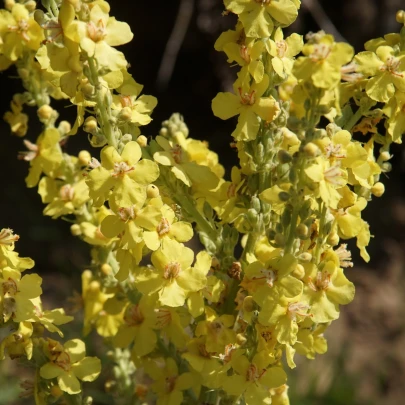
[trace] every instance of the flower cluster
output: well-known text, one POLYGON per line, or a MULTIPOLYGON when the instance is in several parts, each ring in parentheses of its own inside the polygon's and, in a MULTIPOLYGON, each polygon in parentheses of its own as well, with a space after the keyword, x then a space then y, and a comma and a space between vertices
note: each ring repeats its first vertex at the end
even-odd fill
POLYGON ((62 338, 64 333, 57 327, 73 320, 72 316, 66 315, 63 308, 44 310, 41 300, 42 288, 42 278, 36 273, 22 275, 24 271, 32 268, 34 264, 32 259, 19 257, 18 253, 14 250, 16 241, 20 238, 11 229, 3 228, 0 232, 0 281, 1 285, 0 306, 1 313, 0 324, 1 328, 6 328, 11 332, 0 342, 0 359, 7 357, 14 359, 25 359, 31 362, 39 370, 31 384, 36 404, 44 405, 58 399, 65 392, 69 394, 78 394, 82 391, 80 381, 92 381, 97 378, 101 370, 101 364, 99 359, 95 357, 85 357, 85 343, 78 339, 70 340, 63 345, 58 341, 45 336, 44 331, 56 333, 62 338))
MULTIPOLYGON (((212 102, 213 113, 222 120, 238 116, 232 136, 240 161, 228 181, 216 155, 205 143, 191 138, 181 115, 172 114, 152 141, 141 133, 158 101, 153 96, 141 95, 143 87, 128 74, 126 57, 115 48, 132 40, 131 27, 110 16, 110 5, 104 0, 43 0, 45 10, 35 9, 34 1, 7 2, 7 9, 0 11, 0 70, 15 63, 26 91, 14 96, 5 118, 14 134, 25 137, 29 123, 23 105, 35 106, 44 129, 35 142, 24 140, 27 150, 19 156, 30 163, 27 187, 37 187, 45 207, 43 215, 70 220, 72 233, 91 246, 92 263, 82 274, 82 294, 75 308, 83 312, 83 336, 94 330, 101 336, 114 365, 105 386, 108 391, 144 403, 179 405, 185 403, 288 404, 286 367, 294 368, 296 353, 311 359, 328 350, 324 332, 339 316, 340 306, 352 302, 355 287, 344 274, 353 264, 345 240, 355 238, 363 260, 368 261, 369 225, 360 216, 369 201, 385 192, 379 176, 390 169, 390 144, 400 141, 405 128, 405 31, 367 42, 365 51, 355 55, 352 47, 322 32, 307 34, 306 43, 298 33, 285 38, 282 30, 297 18, 300 0, 225 0, 226 11, 239 17, 235 29, 222 34, 214 46, 240 67, 232 92, 220 92, 212 102), (86 132, 92 147, 101 149, 100 153, 84 151, 73 157, 62 149, 67 137, 86 132), (64 99, 78 109, 75 123, 58 121, 59 115, 51 106, 51 99, 64 99), (197 233, 203 246, 197 253, 187 245, 197 233)), ((38 325, 62 335, 57 326, 70 320, 61 309, 43 312, 40 302, 41 278, 34 274, 21 276, 21 272, 33 266, 31 259, 19 258, 13 249, 16 236, 7 228, 0 233, 1 302, 2 322, 16 329, 0 345, 2 356, 31 358, 38 369, 34 391, 36 404, 46 404, 63 395, 75 398, 81 391, 80 381, 93 381, 100 372, 100 360, 86 356, 83 341, 74 338, 64 344, 39 336, 38 325)), ((405 23, 404 12, 398 12, 397 21, 405 23)))

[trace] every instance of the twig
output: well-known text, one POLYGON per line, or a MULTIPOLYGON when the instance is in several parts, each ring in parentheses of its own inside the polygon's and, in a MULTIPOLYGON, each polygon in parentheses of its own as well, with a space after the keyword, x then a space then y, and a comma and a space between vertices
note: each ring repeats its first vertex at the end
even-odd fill
POLYGON ((178 54, 189 26, 193 12, 194 6, 194 0, 181 0, 181 1, 176 19, 173 29, 166 46, 159 69, 156 82, 157 88, 162 91, 166 89, 173 73, 174 68, 178 54))

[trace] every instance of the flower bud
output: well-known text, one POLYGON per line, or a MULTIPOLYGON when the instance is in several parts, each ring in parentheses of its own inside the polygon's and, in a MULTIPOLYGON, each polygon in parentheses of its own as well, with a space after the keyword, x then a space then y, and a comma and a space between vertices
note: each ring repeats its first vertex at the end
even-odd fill
POLYGON ((320 150, 318 146, 314 143, 312 142, 308 142, 303 148, 303 150, 307 157, 312 158, 314 158, 320 155, 320 150))
POLYGON ((63 394, 63 392, 58 385, 53 385, 50 390, 50 393, 52 397, 57 398, 61 397, 63 394))
POLYGON ((95 87, 90 83, 88 82, 81 85, 81 90, 85 98, 89 98, 87 99, 94 97, 95 93, 95 87))
POLYGON ((297 264, 295 268, 292 273, 293 276, 299 279, 302 279, 305 275, 305 269, 303 265, 301 264, 297 264))
POLYGON ((297 179, 297 173, 294 167, 291 167, 291 168, 289 172, 289 181, 294 184, 296 183, 297 179))
POLYGON ((63 136, 67 134, 67 133, 71 131, 71 125, 68 121, 64 120, 63 120, 59 123, 58 128, 58 130, 61 134, 63 136))
POLYGON ((4 0, 4 6, 6 9, 11 11, 11 10, 15 4, 15 0, 4 0))
POLYGON ((301 239, 307 239, 309 234, 309 229, 304 223, 300 223, 296 229, 296 232, 297 236, 301 239))
POLYGON ((244 335, 245 334, 239 333, 236 336, 236 338, 238 345, 242 346, 242 345, 246 343, 247 339, 244 335))
POLYGON ((248 313, 253 311, 253 310, 257 309, 257 306, 255 302, 254 301, 252 296, 248 296, 244 298, 243 305, 243 310, 248 313))
POLYGON ((81 150, 78 155, 79 163, 84 166, 89 164, 91 160, 91 156, 89 152, 85 150, 81 150))
POLYGON ((310 262, 312 259, 312 254, 309 253, 309 252, 305 252, 303 253, 298 256, 298 260, 302 261, 303 262, 310 262))
POLYGON ((292 158, 292 156, 286 151, 282 149, 278 152, 277 156, 280 163, 283 164, 291 162, 292 158))
POLYGON ((250 208, 247 212, 247 218, 250 224, 254 227, 258 223, 259 219, 258 213, 252 208, 250 208))
POLYGON ((274 239, 276 235, 276 233, 273 229, 269 229, 266 233, 266 235, 269 241, 274 240, 274 239))
POLYGON ((121 138, 121 142, 124 144, 126 144, 131 141, 132 141, 132 135, 130 134, 124 134, 121 138))
POLYGON ((160 194, 158 187, 155 185, 151 184, 149 185, 148 185, 146 190, 148 199, 149 198, 155 198, 159 196, 160 194))
POLYGON ((96 280, 93 280, 89 285, 88 289, 90 290, 88 291, 95 293, 99 291, 101 286, 100 282, 96 280))
POLYGON ((160 135, 166 137, 168 136, 168 132, 169 132, 167 128, 161 128, 159 132, 160 135))
POLYGON ((285 236, 281 233, 277 233, 275 236, 274 240, 277 246, 279 247, 283 247, 285 244, 285 236))
POLYGON ((41 122, 50 120, 54 112, 53 108, 46 104, 45 104, 38 108, 37 112, 39 119, 41 122))
POLYGON ((252 196, 251 201, 251 206, 258 214, 261 210, 261 203, 259 198, 255 196, 252 196))
POLYGON ((100 267, 101 273, 105 276, 107 276, 111 274, 112 272, 112 268, 109 264, 105 263, 103 265, 102 263, 101 269, 100 267))
POLYGON ((78 236, 82 234, 80 225, 76 224, 72 224, 74 225, 71 225, 70 230, 73 236, 78 236))
POLYGON ((138 137, 136 141, 141 147, 146 147, 147 145, 147 140, 146 136, 142 135, 138 136, 138 137))
POLYGON ((338 245, 340 239, 338 234, 335 232, 331 232, 333 233, 329 234, 326 241, 329 245, 334 246, 338 245))
POLYGON ((381 197, 384 193, 385 191, 385 187, 383 183, 379 182, 378 182, 374 184, 371 189, 372 194, 377 197, 381 197))
POLYGON ((382 171, 386 173, 391 171, 392 170, 392 166, 391 163, 387 162, 385 162, 381 164, 381 167, 382 171))
POLYGON ((96 118, 94 116, 91 116, 87 117, 83 125, 83 130, 86 132, 93 134, 95 133, 98 127, 96 118))
POLYGON ((24 6, 29 12, 33 12, 36 8, 36 2, 32 0, 31 0, 24 2, 24 6))
POLYGON ((384 151, 380 153, 379 160, 384 161, 382 162, 388 161, 391 157, 390 153, 388 151, 384 151))
POLYGON ((398 10, 396 14, 396 20, 397 22, 405 25, 405 11, 403 10, 398 10))

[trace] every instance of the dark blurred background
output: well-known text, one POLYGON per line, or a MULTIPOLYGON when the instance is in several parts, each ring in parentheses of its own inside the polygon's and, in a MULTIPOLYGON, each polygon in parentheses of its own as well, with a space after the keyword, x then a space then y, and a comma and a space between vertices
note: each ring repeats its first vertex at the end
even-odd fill
MULTIPOLYGON (((343 309, 341 319, 335 322, 327 333, 330 343, 330 352, 314 361, 302 361, 297 370, 291 373, 290 388, 293 405, 324 405, 357 404, 401 405, 405 403, 405 319, 403 315, 405 307, 405 190, 403 181, 405 169, 404 148, 398 145, 394 148, 393 171, 383 178, 387 191, 384 196, 371 202, 363 216, 370 224, 373 237, 369 249, 372 263, 365 265, 354 251, 355 267, 347 271, 348 276, 357 285, 357 294, 353 303, 343 309)), ((161 122, 175 112, 183 113, 193 138, 207 140, 227 170, 237 161, 235 153, 229 147, 234 121, 222 121, 214 117, 211 111, 211 101, 217 92, 231 89, 237 69, 228 67, 225 55, 214 50, 212 45, 222 31, 233 28, 236 20, 233 16, 221 16, 224 9, 222 0, 155 0, 117 1, 111 0, 111 15, 130 24, 134 35, 133 42, 120 48, 131 65, 130 71, 138 82, 144 85, 143 93, 155 95, 160 100, 152 116, 154 121, 141 132, 148 136, 157 135, 161 122), (174 40, 170 39, 174 29, 174 40)), ((73 289, 80 290, 80 273, 90 261, 88 247, 69 234, 69 223, 42 216, 43 206, 35 189, 26 189, 24 180, 28 167, 28 163, 16 160, 17 152, 25 149, 21 139, 11 135, 8 124, 0 122, 0 185, 1 189, 0 210, 0 228, 9 227, 22 237, 16 247, 22 256, 31 256, 36 262, 36 271, 44 277, 44 296, 52 296, 52 305, 62 305, 73 289)), ((358 52, 362 50, 364 42, 389 32, 398 32, 400 26, 395 20, 395 11, 405 7, 405 0, 303 0, 299 18, 287 31, 303 34, 321 29, 335 35, 337 40, 350 42, 358 52)), ((23 90, 12 69, 1 74, 1 114, 7 111, 13 94, 23 90)), ((64 146, 72 154, 88 147, 87 136, 81 131, 64 146)), ((35 118, 35 111, 31 111, 30 129, 27 138, 34 142, 40 130, 35 118)), ((73 120, 75 108, 63 108, 62 118, 73 120)), ((0 397, 0 404, 18 403, 11 399, 16 392, 14 387, 5 401, 0 397)))

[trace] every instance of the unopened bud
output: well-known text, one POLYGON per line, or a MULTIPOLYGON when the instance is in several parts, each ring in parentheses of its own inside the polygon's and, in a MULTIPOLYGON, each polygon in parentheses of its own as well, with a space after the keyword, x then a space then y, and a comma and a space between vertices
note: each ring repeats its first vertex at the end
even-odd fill
POLYGON ((386 173, 391 171, 392 169, 392 167, 391 163, 387 162, 383 162, 385 163, 381 164, 381 168, 383 172, 387 172, 386 173))
POLYGON ((76 224, 72 224, 74 225, 71 225, 70 230, 73 236, 78 236, 82 234, 80 225, 76 224))
POLYGON ((138 146, 145 147, 147 146, 147 140, 146 136, 142 135, 140 135, 136 140, 136 142, 140 145, 138 146))
POLYGON ((93 280, 89 285, 89 291, 92 292, 98 292, 100 290, 100 286, 101 286, 99 281, 95 280, 93 280))
POLYGON ((309 252, 305 252, 303 253, 298 256, 298 260, 302 261, 303 262, 310 262, 312 259, 312 254, 308 253, 309 252))
POLYGON ((396 16, 396 20, 398 23, 405 24, 405 11, 403 10, 399 10, 398 12, 397 10, 396 16))
POLYGON ((299 238, 302 239, 307 239, 308 237, 309 229, 304 223, 300 223, 296 229, 296 233, 299 238))
POLYGON ((132 141, 132 135, 130 134, 125 134, 121 137, 121 141, 124 145, 125 144, 129 142, 132 141))
POLYGON ((37 112, 38 116, 41 121, 45 121, 49 120, 52 116, 54 112, 53 108, 46 104, 45 104, 38 108, 37 112))
POLYGON ((36 2, 32 0, 31 0, 24 2, 24 6, 29 12, 33 12, 36 8, 36 2))
POLYGON ((388 151, 385 151, 381 152, 381 153, 379 157, 380 160, 384 162, 389 160, 391 157, 390 153, 388 151))
POLYGON ((307 156, 313 158, 319 156, 320 152, 320 150, 318 146, 314 143, 313 142, 309 142, 304 146, 303 150, 306 155, 307 156))
POLYGON ((278 232, 275 236, 274 240, 277 245, 277 246, 282 247, 285 245, 285 238, 283 234, 279 233, 278 232))
POLYGON ((159 134, 162 136, 167 137, 168 135, 168 129, 166 128, 161 128, 159 134))
POLYGON ((329 235, 328 236, 326 241, 329 245, 334 246, 338 245, 340 239, 339 236, 336 232, 334 232, 329 235))
POLYGON ((305 269, 303 265, 301 264, 297 264, 293 272, 292 273, 293 276, 299 279, 302 279, 305 275, 305 269))
POLYGON ((374 184, 371 189, 372 194, 377 197, 381 197, 384 193, 385 191, 385 187, 383 183, 379 182, 378 182, 374 184))
POLYGON ((64 120, 63 120, 59 123, 58 128, 58 130, 61 134, 63 136, 70 132, 71 130, 71 125, 68 121, 64 120))
POLYGON ((11 11, 11 10, 15 4, 15 0, 4 0, 4 5, 6 9, 11 11))
POLYGON ((276 233, 273 229, 269 229, 266 233, 266 235, 269 241, 274 240, 276 233))
POLYGON ((244 335, 245 334, 239 333, 236 336, 236 338, 238 345, 242 346, 242 345, 246 343, 247 339, 244 335))
POLYGON ((58 398, 62 396, 63 394, 63 392, 58 385, 53 385, 50 390, 50 393, 54 398, 58 398))
POLYGON ((279 162, 282 164, 288 163, 291 162, 292 158, 292 156, 286 151, 282 149, 277 154, 279 162))
POLYGON ((278 194, 278 199, 279 197, 280 201, 285 202, 289 200, 290 196, 290 194, 286 192, 283 191, 278 194))
POLYGON ((111 274, 112 272, 112 268, 109 264, 105 263, 103 265, 102 263, 101 269, 100 267, 101 273, 105 276, 107 276, 111 274))
POLYGON ((247 218, 249 222, 253 227, 258 223, 259 219, 258 213, 257 213, 255 209, 250 208, 247 212, 247 218))
POLYGON ((257 309, 257 306, 255 302, 254 301, 252 296, 248 296, 244 298, 243 305, 243 310, 248 313, 253 311, 253 310, 257 309))
POLYGON ((95 94, 95 87, 90 83, 88 82, 81 85, 81 90, 85 98, 92 98, 95 94))
POLYGON ((148 185, 146 190, 148 199, 149 198, 155 198, 159 196, 160 194, 158 187, 155 185, 151 184, 149 185, 148 185))
POLYGON ((78 155, 79 163, 84 166, 85 164, 86 166, 90 163, 91 159, 91 156, 89 152, 85 150, 81 150, 78 155))
POLYGON ((98 127, 96 118, 92 116, 88 116, 90 117, 87 117, 83 125, 83 130, 86 132, 93 134, 96 132, 97 128, 98 127))

